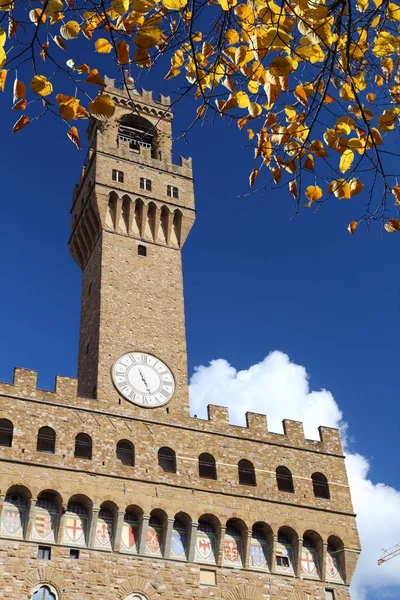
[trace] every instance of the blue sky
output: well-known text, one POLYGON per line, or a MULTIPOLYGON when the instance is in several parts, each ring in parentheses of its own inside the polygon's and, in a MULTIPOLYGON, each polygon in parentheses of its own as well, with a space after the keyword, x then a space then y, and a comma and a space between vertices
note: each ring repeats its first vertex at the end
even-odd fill
MULTIPOLYGON (((363 196, 345 202, 333 198, 316 214, 304 208, 293 220, 293 202, 285 188, 274 193, 248 195, 248 174, 253 167, 252 153, 236 126, 219 118, 189 132, 189 146, 182 141, 176 144, 175 155, 193 156, 198 217, 184 249, 184 271, 189 370, 221 357, 240 371, 262 361, 271 351, 280 350, 308 371, 312 390, 327 389, 333 394, 349 426, 350 450, 359 453, 369 460, 371 480, 400 489, 400 477, 397 463, 400 413, 398 401, 399 321, 400 299, 398 265, 400 234, 382 235, 379 224, 368 233, 362 226, 351 238, 346 229, 348 222, 362 212, 363 196)), ((0 255, 2 283, 0 299, 0 380, 11 380, 14 366, 39 370, 39 386, 52 389, 55 374, 76 376, 80 299, 80 272, 67 251, 71 194, 84 156, 65 138, 66 127, 50 115, 13 136, 10 130, 18 114, 8 111, 11 104, 10 91, 0 98, 3 117, 0 128, 2 143, 2 185, 0 255)), ((179 104, 175 111, 174 132, 176 136, 190 123, 193 104, 188 100, 179 104)), ((165 93, 174 84, 152 79, 144 87, 165 93)), ((380 600, 387 591, 368 592, 367 600, 380 600)), ((393 595, 399 597, 399 580, 393 595)), ((382 547, 374 550, 378 558, 382 547)))

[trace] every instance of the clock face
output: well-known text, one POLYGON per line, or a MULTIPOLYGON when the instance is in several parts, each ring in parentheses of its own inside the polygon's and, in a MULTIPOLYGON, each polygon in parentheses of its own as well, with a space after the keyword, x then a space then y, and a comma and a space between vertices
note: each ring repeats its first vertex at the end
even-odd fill
POLYGON ((126 399, 140 406, 148 408, 154 408, 162 406, 168 403, 172 396, 175 390, 175 381, 171 370, 159 359, 149 354, 142 352, 130 352, 120 357, 115 363, 112 368, 112 381, 118 392, 126 399))

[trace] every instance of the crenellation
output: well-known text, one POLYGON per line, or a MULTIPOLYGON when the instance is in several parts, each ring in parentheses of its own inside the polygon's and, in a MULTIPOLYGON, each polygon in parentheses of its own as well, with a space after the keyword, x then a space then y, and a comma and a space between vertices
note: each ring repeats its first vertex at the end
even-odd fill
POLYGON ((321 441, 324 447, 329 452, 333 454, 342 454, 343 452, 341 439, 339 430, 334 428, 323 426, 321 426, 318 428, 321 441))
POLYGON ((13 386, 18 394, 28 396, 35 395, 37 391, 37 380, 38 374, 36 370, 31 370, 17 367, 14 369, 13 386))
POLYGON ((266 415, 250 412, 249 411, 245 413, 246 425, 247 429, 248 428, 250 433, 256 435, 256 436, 263 435, 268 431, 267 419, 266 415))
POLYGON ((229 410, 227 407, 209 404, 207 407, 208 420, 212 423, 216 423, 220 426, 224 424, 229 424, 229 410))
POLYGON ((305 445, 305 438, 303 424, 302 422, 286 419, 285 418, 282 422, 284 433, 287 438, 290 442, 293 445, 301 447, 305 445))

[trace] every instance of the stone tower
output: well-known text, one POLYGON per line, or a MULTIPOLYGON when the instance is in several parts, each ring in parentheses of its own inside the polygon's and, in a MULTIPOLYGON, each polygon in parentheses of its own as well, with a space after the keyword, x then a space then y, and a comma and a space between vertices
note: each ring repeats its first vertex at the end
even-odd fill
POLYGON ((54 393, 37 389, 35 371, 15 369, 13 384, 0 383, 0 598, 6 600, 171 600, 349 600, 349 586, 360 549, 338 430, 321 427, 319 441, 305 439, 301 422, 284 420, 284 434, 268 432, 265 415, 246 413, 247 427, 231 426, 227 408, 209 405, 207 421, 189 417, 181 255, 181 249, 195 218, 191 161, 181 158, 179 166, 172 163, 171 112, 168 97, 153 100, 150 92, 116 88, 110 79, 104 92, 113 97, 117 107, 112 123, 91 122, 88 129, 89 151, 73 196, 70 251, 83 273, 78 379, 57 377, 54 393))

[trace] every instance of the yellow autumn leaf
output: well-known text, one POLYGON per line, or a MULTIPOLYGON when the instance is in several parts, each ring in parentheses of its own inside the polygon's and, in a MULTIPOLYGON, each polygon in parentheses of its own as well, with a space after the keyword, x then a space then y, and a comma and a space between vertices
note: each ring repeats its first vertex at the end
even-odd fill
POLYGON ((106 121, 110 119, 114 114, 115 110, 115 106, 114 102, 111 97, 105 94, 103 94, 96 97, 94 101, 89 104, 89 110, 92 116, 101 121, 106 121))
POLYGON ((112 46, 110 42, 104 38, 99 38, 95 43, 95 50, 97 53, 101 53, 108 54, 112 51, 112 46))
POLYGON ((162 0, 162 5, 169 10, 180 10, 186 6, 188 1, 189 0, 162 0))
POLYGON ((251 188, 253 186, 256 179, 259 173, 259 169, 258 168, 254 168, 256 169, 253 169, 249 177, 249 184, 251 188))
POLYGON ((248 135, 248 139, 251 140, 253 139, 255 134, 254 135, 254 131, 252 129, 248 129, 247 131, 248 135))
POLYGON ((328 193, 333 193, 337 198, 342 199, 351 199, 351 191, 350 184, 344 179, 338 179, 331 182, 328 187, 328 193))
POLYGON ((350 222, 347 228, 350 234, 352 235, 355 231, 358 225, 358 222, 355 220, 354 220, 350 222))
POLYGON ((291 181, 288 184, 290 194, 296 199, 298 195, 297 181, 295 179, 291 181))
POLYGON ((77 128, 74 125, 67 133, 68 138, 74 143, 78 150, 81 150, 81 145, 77 128))
POLYGON ((30 121, 27 115, 22 115, 14 125, 12 129, 13 134, 14 133, 16 133, 19 131, 24 127, 30 123, 30 121))
POLYGON ((238 91, 235 95, 236 100, 239 108, 246 108, 249 106, 250 102, 248 95, 243 91, 238 91))
POLYGON ((218 2, 223 10, 226 11, 227 11, 236 6, 237 4, 237 0, 218 0, 218 2))
POLYGON ((116 48, 117 60, 119 65, 125 65, 129 64, 130 61, 129 56, 129 45, 125 40, 121 40, 117 43, 116 48))
POLYGON ((5 69, 0 71, 0 92, 3 92, 5 88, 5 84, 7 76, 7 69, 6 71, 5 69))
POLYGON ((347 101, 356 99, 355 98, 355 96, 351 87, 348 83, 343 83, 343 84, 339 92, 339 95, 342 99, 347 101))
POLYGON ((294 91, 294 94, 296 98, 303 106, 307 107, 308 105, 308 98, 311 94, 308 93, 306 88, 301 84, 300 84, 298 85, 297 85, 294 91))
POLYGON ((250 102, 249 106, 248 107, 249 114, 254 118, 258 117, 262 112, 262 108, 261 105, 255 102, 250 102))
POLYGON ((0 47, 4 47, 6 41, 7 35, 6 37, 6 33, 3 28, 0 27, 0 47))
POLYGON ((49 0, 47 4, 47 6, 46 10, 50 17, 54 17, 58 14, 56 13, 62 12, 63 8, 64 8, 62 0, 49 0))
POLYGON ((0 0, 0 10, 7 11, 7 12, 12 10, 14 7, 14 1, 12 0, 0 0))
POLYGON ((372 49, 373 54, 377 57, 385 57, 398 51, 398 41, 396 37, 386 31, 380 31, 376 37, 374 41, 374 45, 372 49))
POLYGON ((41 96, 47 96, 51 94, 53 90, 53 87, 51 83, 45 76, 41 75, 37 75, 32 78, 30 83, 30 87, 32 91, 41 96))
POLYGON ((56 97, 57 104, 59 105, 59 109, 60 115, 63 119, 68 120, 76 119, 79 105, 79 100, 75 97, 62 94, 57 94, 56 97))
POLYGON ((230 45, 235 44, 239 42, 239 33, 234 29, 230 29, 225 32, 225 38, 230 45))
POLYGON ((26 87, 24 83, 16 78, 14 82, 13 89, 13 103, 17 102, 17 100, 24 98, 25 98, 26 94, 26 87))
POLYGON ((86 82, 91 84, 100 86, 104 87, 105 85, 104 81, 99 74, 99 73, 98 69, 91 69, 87 78, 86 77, 86 82))
POLYGON ((5 65, 7 58, 6 51, 5 53, 4 48, 0 47, 0 69, 5 65))
POLYGON ((300 45, 296 48, 295 52, 296 58, 299 58, 312 64, 319 62, 323 62, 325 59, 325 54, 320 45, 318 44, 310 44, 308 45, 300 45))
POLYGON ((400 206, 400 185, 396 184, 392 189, 391 191, 395 198, 395 204, 396 206, 400 206))
POLYGON ((32 9, 29 13, 29 17, 31 22, 36 24, 40 23, 44 23, 46 21, 47 17, 43 9, 39 8, 35 8, 37 9, 32 9))
POLYGON ((350 193, 351 197, 358 194, 359 193, 363 190, 364 186, 364 185, 360 180, 356 178, 352 178, 348 183, 349 183, 350 189, 350 193))
POLYGON ((389 2, 388 6, 387 7, 387 16, 389 20, 397 22, 400 21, 400 6, 397 4, 393 2, 389 2))
POLYGON ((133 62, 140 68, 151 67, 152 63, 151 61, 151 57, 147 50, 142 48, 138 48, 135 52, 133 62))
POLYGON ((385 223, 384 227, 386 231, 391 233, 394 232, 399 232, 400 230, 400 220, 395 218, 391 218, 385 223))
POLYGON ((124 15, 129 9, 129 0, 112 0, 111 7, 112 5, 112 9, 120 15, 124 15))
POLYGON ((157 27, 153 27, 149 26, 151 27, 147 27, 140 29, 134 39, 134 43, 140 48, 144 49, 148 49, 154 47, 161 42, 161 30, 157 27))
POLYGON ((303 164, 303 168, 312 171, 314 171, 314 158, 312 154, 308 154, 307 158, 306 159, 303 164))
POLYGON ((64 25, 60 28, 60 33, 63 38, 67 40, 69 40, 77 38, 80 32, 80 26, 78 22, 72 20, 70 21, 69 21, 64 25))
POLYGON ((275 77, 280 77, 288 75, 297 69, 298 62, 290 57, 277 56, 279 57, 274 58, 270 64, 268 70, 271 75, 275 77))
POLYGON ((306 188, 305 193, 306 196, 309 201, 309 202, 313 202, 317 201, 321 199, 323 195, 322 189, 318 186, 315 186, 311 185, 306 188))
POLYGON ((396 117, 394 111, 395 110, 389 109, 388 110, 384 110, 382 114, 378 118, 378 126, 380 131, 384 132, 389 131, 394 129, 396 121, 396 117))
POLYGON ((341 173, 345 173, 346 172, 350 169, 354 159, 354 152, 350 149, 346 149, 343 153, 340 159, 339 166, 341 173))

